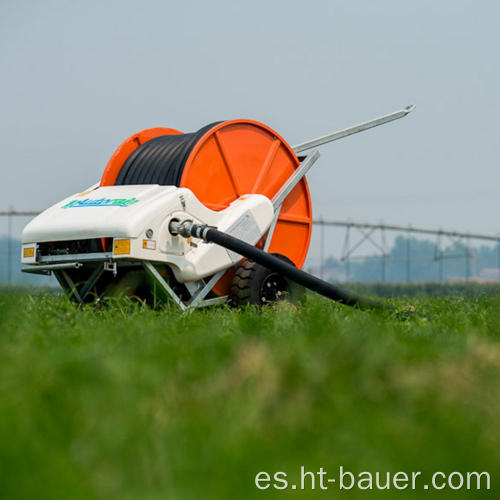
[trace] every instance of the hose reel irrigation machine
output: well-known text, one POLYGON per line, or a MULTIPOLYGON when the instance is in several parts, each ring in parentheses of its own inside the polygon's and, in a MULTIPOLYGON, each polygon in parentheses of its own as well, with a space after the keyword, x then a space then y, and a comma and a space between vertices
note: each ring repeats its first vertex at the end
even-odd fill
POLYGON ((396 112, 292 147, 272 129, 256 121, 239 119, 210 124, 193 133, 184 133, 168 128, 152 128, 136 133, 123 142, 113 154, 99 183, 58 203, 41 213, 25 227, 22 237, 23 272, 54 275, 67 294, 81 304, 124 293, 154 304, 171 298, 182 309, 226 302, 236 305, 251 304, 263 305, 283 297, 295 303, 306 288, 348 305, 375 307, 379 304, 358 297, 301 270, 308 251, 312 227, 311 199, 305 175, 319 157, 316 147, 406 116, 415 106, 410 106, 396 112))

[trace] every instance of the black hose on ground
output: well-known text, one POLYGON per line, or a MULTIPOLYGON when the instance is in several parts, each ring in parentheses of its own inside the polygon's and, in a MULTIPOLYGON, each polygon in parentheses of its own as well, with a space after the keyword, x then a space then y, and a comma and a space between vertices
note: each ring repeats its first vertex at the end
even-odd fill
POLYGON ((318 278, 295 267, 275 256, 236 238, 207 225, 196 224, 188 220, 181 222, 173 220, 168 227, 172 235, 180 235, 186 238, 191 237, 200 238, 207 242, 212 242, 258 263, 267 268, 280 274, 305 287, 337 302, 362 309, 379 309, 393 311, 397 309, 374 300, 359 296, 318 278))

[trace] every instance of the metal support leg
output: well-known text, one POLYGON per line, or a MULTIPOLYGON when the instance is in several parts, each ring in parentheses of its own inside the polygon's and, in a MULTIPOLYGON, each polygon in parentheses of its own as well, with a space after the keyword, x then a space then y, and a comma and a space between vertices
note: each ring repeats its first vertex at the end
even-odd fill
POLYGON ((163 277, 154 266, 153 264, 147 261, 143 261, 142 263, 146 271, 163 289, 175 302, 183 311, 187 308, 178 295, 176 294, 163 277))
POLYGON ((387 279, 387 256, 388 258, 387 245, 385 231, 383 227, 383 223, 381 223, 381 241, 383 250, 382 259, 382 280, 384 283, 387 279))
MULTIPOLYGON (((221 297, 216 297, 209 299, 205 300, 192 307, 204 307, 213 305, 222 304, 226 302, 228 298, 227 296, 219 296, 221 297)), ((189 309, 191 308, 190 306, 189 309)))
MULTIPOLYGON (((9 286, 12 281, 12 218, 12 214, 8 214, 8 222, 7 245, 7 282, 9 286)), ((11 206, 11 211, 13 210, 11 206)))
POLYGON ((497 241, 497 248, 496 246, 497 254, 497 280, 499 280, 500 282, 500 236, 499 239, 497 241))
POLYGON ((466 280, 469 280, 471 276, 471 253, 469 244, 469 240, 467 238, 465 245, 465 276, 466 280))
POLYGON ((411 235, 407 234, 406 245, 406 282, 410 282, 411 277, 410 268, 411 263, 410 262, 410 236, 411 235))
POLYGON ((78 291, 77 287, 71 278, 64 269, 62 269, 55 272, 59 282, 61 283, 61 279, 58 276, 59 272, 62 279, 66 283, 67 287, 62 287, 69 291, 69 297, 74 296, 78 303, 84 306, 84 302, 78 291))
POLYGON ((350 226, 347 226, 342 251, 342 255, 340 260, 345 262, 345 280, 346 282, 350 281, 350 256, 349 252, 350 240, 350 226))
POLYGON ((222 270, 217 273, 211 277, 209 281, 194 295, 191 298, 188 302, 188 307, 192 308, 193 307, 197 307, 198 305, 206 296, 212 289, 222 276, 226 270, 222 270))
POLYGON ((102 265, 98 264, 87 281, 81 289, 80 291, 80 295, 83 301, 90 291, 96 284, 100 278, 104 271, 106 265, 102 264, 102 265))

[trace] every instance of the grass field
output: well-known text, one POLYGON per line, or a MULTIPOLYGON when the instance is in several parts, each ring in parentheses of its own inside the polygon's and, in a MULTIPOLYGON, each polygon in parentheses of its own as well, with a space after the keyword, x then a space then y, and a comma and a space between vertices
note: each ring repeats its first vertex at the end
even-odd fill
MULTIPOLYGON (((411 299, 423 316, 403 321, 386 313, 359 312, 311 295, 297 309, 283 305, 260 311, 252 309, 237 311, 221 308, 182 314, 174 310, 155 311, 122 301, 104 309, 77 308, 60 295, 0 294, 0 499, 121 499, 374 498, 499 498, 496 473, 500 470, 500 299, 494 297, 411 299), (258 491, 253 482, 257 471, 283 471, 297 484, 301 465, 311 472, 323 468, 334 475, 340 465, 353 472, 421 471, 424 478, 437 471, 489 471, 492 491, 363 491, 314 490, 258 491)), ((406 301, 393 299, 394 304, 405 305, 406 301)))

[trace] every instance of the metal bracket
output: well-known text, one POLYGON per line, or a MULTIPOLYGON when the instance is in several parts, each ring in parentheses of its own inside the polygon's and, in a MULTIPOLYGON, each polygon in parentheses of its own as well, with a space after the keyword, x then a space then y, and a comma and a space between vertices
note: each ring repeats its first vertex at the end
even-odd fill
MULTIPOLYGON (((224 269, 213 275, 210 279, 198 292, 194 294, 188 302, 188 307, 192 308, 193 307, 197 307, 200 303, 212 289, 222 276, 225 273, 226 269, 224 269)), ((208 300, 213 300, 212 298, 208 300)), ((203 302, 208 302, 207 300, 203 302)))
POLYGON ((112 272, 114 277, 118 276, 117 275, 117 264, 115 261, 112 261, 108 262, 104 262, 103 271, 108 271, 112 272))

